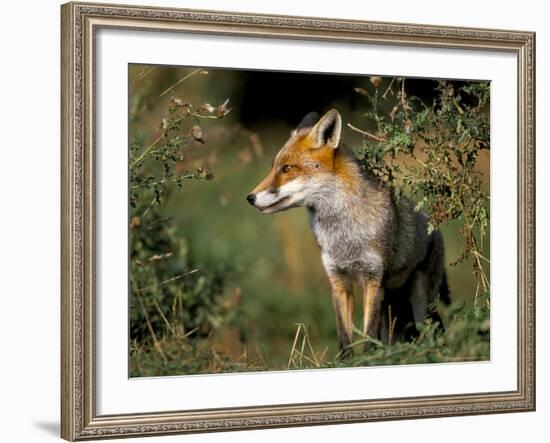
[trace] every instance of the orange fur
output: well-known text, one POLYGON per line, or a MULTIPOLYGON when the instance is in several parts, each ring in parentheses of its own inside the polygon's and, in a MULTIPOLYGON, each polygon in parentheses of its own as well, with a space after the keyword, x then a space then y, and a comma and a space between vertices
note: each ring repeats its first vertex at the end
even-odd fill
POLYGON ((361 180, 357 173, 357 168, 349 162, 349 158, 341 150, 328 146, 315 147, 315 142, 310 135, 312 131, 302 130, 287 142, 275 159, 272 168, 266 178, 251 192, 256 193, 269 189, 276 189, 300 176, 311 176, 322 171, 332 173, 337 176, 352 189, 356 190, 361 184, 361 180), (290 170, 286 173, 281 169, 286 165, 290 165, 290 170))

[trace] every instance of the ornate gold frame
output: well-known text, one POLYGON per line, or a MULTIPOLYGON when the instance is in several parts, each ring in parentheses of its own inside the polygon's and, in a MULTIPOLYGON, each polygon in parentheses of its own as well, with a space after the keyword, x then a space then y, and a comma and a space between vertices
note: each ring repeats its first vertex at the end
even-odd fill
POLYGON ((463 415, 535 410, 535 33, 510 31, 279 16, 81 3, 69 3, 62 6, 62 116, 62 223, 61 436, 68 440, 262 428, 463 415), (216 34, 221 35, 321 40, 337 42, 363 42, 445 48, 464 48, 513 52, 518 59, 518 382, 516 391, 442 396, 270 406, 99 416, 95 412, 94 329, 95 264, 94 183, 94 32, 100 28, 216 34))

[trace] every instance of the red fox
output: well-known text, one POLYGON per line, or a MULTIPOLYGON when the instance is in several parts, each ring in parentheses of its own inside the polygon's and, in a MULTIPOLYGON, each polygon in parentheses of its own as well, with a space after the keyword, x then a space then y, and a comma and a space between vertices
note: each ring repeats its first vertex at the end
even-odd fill
MULTIPOLYGON (((248 202, 265 215, 296 207, 307 207, 313 232, 321 251, 321 258, 332 289, 332 301, 336 317, 338 343, 341 357, 352 356, 353 330, 353 302, 352 283, 357 281, 363 292, 363 332, 365 336, 388 342, 388 329, 393 326, 402 340, 407 335, 406 324, 423 322, 428 315, 442 324, 435 307, 439 298, 446 303, 450 302, 445 269, 443 237, 437 229, 428 234, 428 216, 417 209, 410 199, 403 197, 398 202, 394 200, 392 190, 373 175, 363 169, 351 151, 341 143, 342 121, 339 111, 332 109, 321 118, 315 113, 307 114, 288 140, 276 155, 271 169, 267 176, 247 197, 248 202), (384 307, 392 304, 396 307, 390 320, 383 313, 384 307)), ((368 350, 372 344, 366 339, 364 349, 368 350)))

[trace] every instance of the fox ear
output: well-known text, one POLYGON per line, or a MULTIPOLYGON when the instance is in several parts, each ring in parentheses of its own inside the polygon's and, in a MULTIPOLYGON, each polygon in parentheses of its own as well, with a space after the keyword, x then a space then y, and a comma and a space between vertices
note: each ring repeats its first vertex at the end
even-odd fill
POLYGON ((319 121, 320 117, 316 112, 311 112, 304 116, 304 117, 301 122, 297 125, 296 131, 298 131, 301 129, 307 128, 307 129, 311 128, 319 121))
POLYGON ((339 146, 340 142, 342 127, 342 120, 339 112, 335 109, 331 109, 321 118, 311 130, 308 136, 314 148, 319 148, 323 146, 329 147, 335 149, 339 146))
POLYGON ((291 136, 293 136, 297 134, 300 130, 309 130, 319 121, 320 117, 316 112, 311 112, 307 114, 304 117, 295 129, 291 131, 291 136))

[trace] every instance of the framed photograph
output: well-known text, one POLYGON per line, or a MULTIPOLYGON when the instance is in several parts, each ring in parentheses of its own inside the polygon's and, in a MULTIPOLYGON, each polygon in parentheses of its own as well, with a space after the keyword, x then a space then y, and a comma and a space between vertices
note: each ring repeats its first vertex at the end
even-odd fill
POLYGON ((62 5, 62 438, 73 440, 527 411, 535 409, 535 34, 527 32, 82 3, 62 5))

